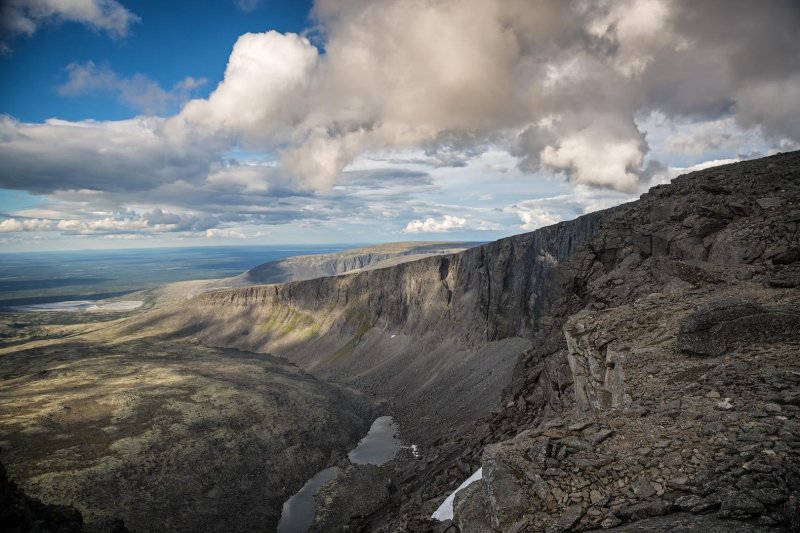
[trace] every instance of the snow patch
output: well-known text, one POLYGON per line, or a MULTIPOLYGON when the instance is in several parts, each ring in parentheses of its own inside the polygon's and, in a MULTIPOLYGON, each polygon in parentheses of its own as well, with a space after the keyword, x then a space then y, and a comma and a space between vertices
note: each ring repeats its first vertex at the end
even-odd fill
POLYGON ((450 494, 430 517, 439 521, 452 520, 453 518, 453 507, 455 495, 460 491, 467 487, 474 482, 482 479, 482 467, 481 467, 459 486, 454 492, 450 494))
POLYGON ((731 398, 726 397, 721 401, 716 404, 717 408, 724 410, 731 410, 735 407, 734 406, 731 402, 731 398))

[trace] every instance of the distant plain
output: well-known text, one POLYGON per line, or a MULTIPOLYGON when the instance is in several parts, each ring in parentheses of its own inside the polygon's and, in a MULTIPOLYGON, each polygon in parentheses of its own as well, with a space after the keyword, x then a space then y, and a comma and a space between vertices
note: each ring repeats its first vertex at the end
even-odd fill
POLYGON ((118 297, 130 292, 153 288, 166 283, 188 280, 214 279, 233 276, 262 263, 292 256, 335 252, 350 248, 354 245, 299 246, 202 247, 110 250, 94 250, 0 254, 0 309, 9 307, 41 304, 65 301, 102 299, 118 297))

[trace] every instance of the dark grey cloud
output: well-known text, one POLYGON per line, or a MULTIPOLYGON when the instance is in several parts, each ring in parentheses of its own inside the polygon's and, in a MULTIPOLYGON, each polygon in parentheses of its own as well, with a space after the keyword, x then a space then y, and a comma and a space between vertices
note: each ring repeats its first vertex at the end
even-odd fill
POLYGON ((385 168, 383 169, 355 170, 344 172, 339 181, 340 187, 345 189, 353 187, 375 189, 385 189, 390 188, 394 185, 401 185, 405 187, 425 187, 433 185, 433 181, 429 173, 426 172, 392 168, 385 168))
POLYGON ((172 141, 162 133, 163 120, 155 117, 142 117, 125 121, 105 122, 86 121, 70 122, 51 119, 42 124, 25 124, 7 116, 0 117, 0 187, 25 190, 34 193, 43 194, 73 189, 115 192, 122 191, 139 191, 167 183, 204 181, 216 156, 207 146, 172 141))

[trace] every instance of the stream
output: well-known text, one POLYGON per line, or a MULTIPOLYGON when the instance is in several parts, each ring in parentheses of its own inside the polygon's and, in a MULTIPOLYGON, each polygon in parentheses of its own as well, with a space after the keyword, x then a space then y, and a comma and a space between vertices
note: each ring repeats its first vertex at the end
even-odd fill
MULTIPOLYGON (((316 507, 314 496, 318 489, 327 481, 333 478, 339 471, 338 467, 330 467, 319 472, 306 482, 301 489, 284 503, 280 520, 277 529, 277 533, 304 533, 313 523, 316 507)), ((348 453, 348 458, 352 464, 368 464, 381 465, 391 460, 400 449, 400 440, 396 437, 397 429, 392 416, 381 416, 374 421, 368 433, 353 450, 348 453)))

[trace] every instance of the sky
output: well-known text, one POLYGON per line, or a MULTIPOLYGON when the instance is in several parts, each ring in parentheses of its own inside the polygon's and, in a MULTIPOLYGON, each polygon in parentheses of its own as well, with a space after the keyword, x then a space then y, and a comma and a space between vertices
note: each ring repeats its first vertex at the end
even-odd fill
POLYGON ((0 13, 0 251, 170 246, 359 243, 416 240, 490 240, 531 230, 637 198, 649 188, 690 170, 800 148, 800 4, 795 0, 411 0, 213 0, 3 0, 0 13))

